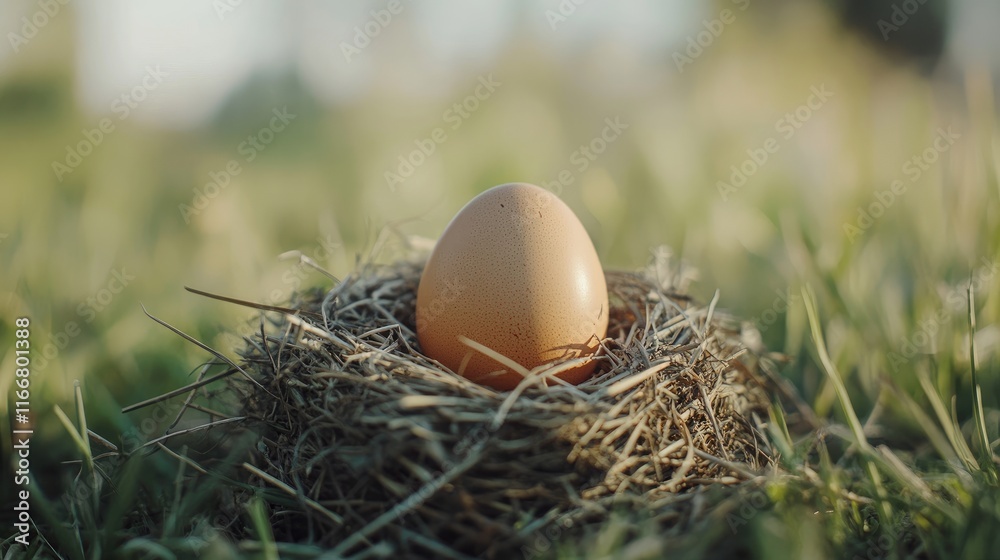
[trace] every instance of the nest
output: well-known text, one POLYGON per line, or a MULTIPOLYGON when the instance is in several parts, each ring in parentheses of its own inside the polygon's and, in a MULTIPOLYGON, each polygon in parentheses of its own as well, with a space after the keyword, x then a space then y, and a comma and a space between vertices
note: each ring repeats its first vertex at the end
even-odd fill
POLYGON ((611 309, 608 336, 603 342, 597 374, 583 384, 546 386, 544 372, 528 379, 512 392, 498 392, 455 375, 421 353, 414 332, 415 298, 424 260, 415 258, 389 265, 365 264, 330 290, 305 291, 292 298, 293 313, 268 314, 270 328, 262 328, 242 352, 243 365, 253 382, 241 378, 230 383, 244 403, 243 417, 259 419, 260 441, 246 470, 251 486, 283 489, 296 497, 289 505, 270 504, 270 519, 276 541, 318 544, 343 557, 364 550, 386 557, 508 557, 513 550, 529 554, 541 535, 566 538, 574 531, 605 522, 619 508, 640 505, 653 513, 718 485, 734 485, 756 476, 772 459, 758 423, 769 399, 746 360, 737 323, 683 295, 688 278, 660 260, 639 273, 607 272, 611 309))

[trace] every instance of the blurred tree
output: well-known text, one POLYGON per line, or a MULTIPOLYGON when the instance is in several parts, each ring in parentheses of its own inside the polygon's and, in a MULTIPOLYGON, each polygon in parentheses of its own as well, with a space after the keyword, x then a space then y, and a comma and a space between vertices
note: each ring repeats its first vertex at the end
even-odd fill
POLYGON ((831 0, 846 27, 858 32, 885 53, 913 60, 925 71, 931 70, 937 62, 943 51, 950 9, 949 0, 831 0))

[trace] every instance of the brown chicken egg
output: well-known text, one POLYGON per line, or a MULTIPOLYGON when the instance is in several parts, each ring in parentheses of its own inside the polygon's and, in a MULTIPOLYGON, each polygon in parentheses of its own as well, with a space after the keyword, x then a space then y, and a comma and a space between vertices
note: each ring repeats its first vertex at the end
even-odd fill
MULTIPOLYGON (((512 390, 523 376, 461 341, 462 336, 498 352, 529 370, 540 365, 593 355, 607 332, 609 304, 605 276, 593 244, 580 221, 563 201, 540 187, 524 183, 510 183, 491 188, 472 200, 454 217, 438 241, 422 273, 417 295, 416 324, 418 339, 424 353, 460 375, 499 390, 512 390)), ((556 375, 569 383, 578 384, 592 374, 597 362, 591 360, 556 375)))

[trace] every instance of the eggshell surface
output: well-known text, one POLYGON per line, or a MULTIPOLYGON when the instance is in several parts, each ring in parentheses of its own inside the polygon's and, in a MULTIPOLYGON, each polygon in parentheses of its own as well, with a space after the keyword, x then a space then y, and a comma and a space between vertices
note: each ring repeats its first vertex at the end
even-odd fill
MULTIPOLYGON (((509 358, 529 370, 540 365, 593 355, 606 334, 608 321, 608 295, 604 272, 592 242, 580 221, 562 200, 540 187, 524 183, 510 183, 491 188, 470 201, 451 221, 436 245, 422 273, 417 296, 416 323, 418 339, 424 353, 460 375, 500 390, 510 390, 520 382, 523 376, 460 341, 460 335, 477 342, 509 358)), ((593 360, 558 374, 561 379, 577 385, 591 375, 597 363, 593 360)))

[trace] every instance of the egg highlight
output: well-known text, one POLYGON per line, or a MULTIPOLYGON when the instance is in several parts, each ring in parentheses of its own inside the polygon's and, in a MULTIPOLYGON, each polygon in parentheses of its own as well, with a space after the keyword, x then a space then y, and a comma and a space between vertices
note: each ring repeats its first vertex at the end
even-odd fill
MULTIPOLYGON (((500 353, 526 369, 594 355, 607 330, 609 308, 606 281, 597 253, 581 222, 564 202, 545 189, 526 183, 510 183, 491 188, 473 199, 452 219, 433 250, 420 279, 416 308, 416 331, 423 353, 464 377, 499 390, 512 390, 523 376, 461 341, 462 336, 500 353)), ((593 359, 557 374, 559 378, 575 385, 592 375, 597 362, 593 359)))

